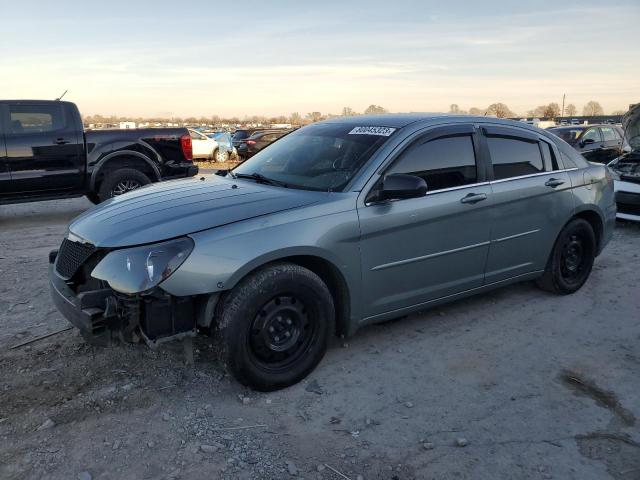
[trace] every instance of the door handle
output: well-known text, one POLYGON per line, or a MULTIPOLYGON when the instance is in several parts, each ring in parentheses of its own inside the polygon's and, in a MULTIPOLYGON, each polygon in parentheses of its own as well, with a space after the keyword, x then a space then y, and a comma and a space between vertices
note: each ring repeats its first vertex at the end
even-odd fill
POLYGON ((550 187, 555 188, 565 183, 564 180, 552 178, 545 182, 545 186, 549 186, 550 187))
POLYGON ((465 203, 474 204, 481 201, 485 200, 488 198, 486 194, 482 193, 483 194, 479 194, 469 193, 459 201, 462 203, 465 203))
POLYGON ((61 145, 69 143, 69 141, 68 141, 63 138, 57 138, 54 142, 54 144, 61 145))

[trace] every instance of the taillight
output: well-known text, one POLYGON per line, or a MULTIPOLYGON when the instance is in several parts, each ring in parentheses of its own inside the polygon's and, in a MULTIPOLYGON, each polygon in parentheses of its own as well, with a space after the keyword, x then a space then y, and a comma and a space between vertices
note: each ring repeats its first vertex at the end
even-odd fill
POLYGON ((252 145, 256 144, 256 142, 252 140, 247 140, 245 143, 248 145, 252 145))
POLYGON ((190 135, 187 134, 180 137, 180 142, 183 154, 186 160, 191 161, 193 160, 193 156, 192 141, 190 135))

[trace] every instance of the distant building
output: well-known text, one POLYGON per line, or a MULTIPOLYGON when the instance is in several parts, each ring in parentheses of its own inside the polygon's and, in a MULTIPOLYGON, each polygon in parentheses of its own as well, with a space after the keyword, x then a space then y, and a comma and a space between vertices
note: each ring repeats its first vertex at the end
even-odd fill
POLYGON ((135 129, 136 127, 136 122, 126 121, 124 122, 119 122, 119 129, 135 129))

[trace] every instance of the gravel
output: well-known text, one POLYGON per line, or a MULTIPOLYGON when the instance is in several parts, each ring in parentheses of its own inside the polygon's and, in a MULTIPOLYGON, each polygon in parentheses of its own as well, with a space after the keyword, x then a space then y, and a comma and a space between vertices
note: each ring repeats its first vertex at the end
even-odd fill
POLYGON ((84 198, 0 207, 0 479, 161 478, 224 479, 341 478, 324 464, 353 479, 487 478, 506 478, 629 479, 640 466, 640 434, 636 418, 640 413, 640 327, 639 262, 640 226, 619 223, 612 242, 596 261, 590 281, 578 293, 563 298, 542 292, 529 283, 515 285, 381 325, 365 328, 348 341, 348 349, 336 338, 321 364, 305 381, 286 390, 265 394, 249 391, 226 374, 208 337, 195 338, 195 365, 185 366, 181 344, 166 344, 155 350, 132 344, 105 348, 88 345, 75 331, 67 331, 10 351, 10 346, 68 326, 50 301, 46 276, 48 250, 58 247, 69 220, 90 205, 84 198), (566 370, 600 388, 571 388, 561 380, 566 370))

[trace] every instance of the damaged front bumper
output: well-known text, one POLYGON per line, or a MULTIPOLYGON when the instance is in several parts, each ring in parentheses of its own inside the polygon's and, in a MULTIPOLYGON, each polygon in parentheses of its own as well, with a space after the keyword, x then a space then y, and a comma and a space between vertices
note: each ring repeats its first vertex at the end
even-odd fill
POLYGON ((50 252, 49 281, 52 299, 57 308, 71 324, 79 329, 84 338, 93 343, 105 345, 118 340, 129 342, 136 342, 141 338, 152 348, 162 343, 196 335, 198 327, 210 327, 218 294, 183 297, 172 296, 158 288, 144 294, 126 295, 116 292, 111 287, 83 290, 77 288, 72 281, 66 281, 57 274, 55 268, 55 259, 57 252, 50 252))

